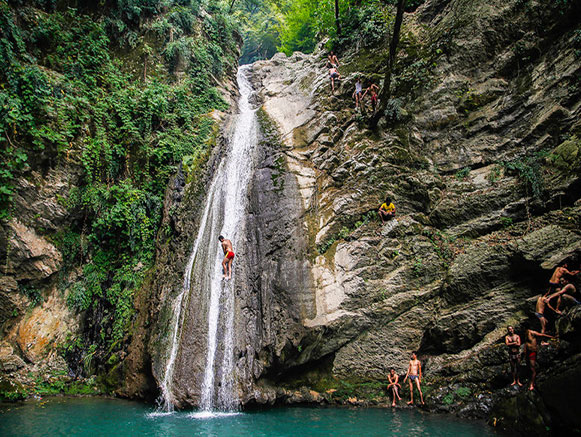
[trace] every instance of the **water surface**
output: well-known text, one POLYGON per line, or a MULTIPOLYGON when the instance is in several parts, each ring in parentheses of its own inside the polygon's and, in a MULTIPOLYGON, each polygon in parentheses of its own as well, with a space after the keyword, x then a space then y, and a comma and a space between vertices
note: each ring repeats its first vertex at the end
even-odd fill
POLYGON ((7 436, 229 436, 416 436, 451 437, 490 436, 495 435, 488 426, 480 422, 463 421, 451 416, 427 414, 415 409, 378 409, 314 408, 292 407, 240 413, 223 413, 219 414, 190 412, 156 413, 152 407, 141 403, 114 399, 90 398, 52 398, 48 400, 0 407, 0 436, 7 436))

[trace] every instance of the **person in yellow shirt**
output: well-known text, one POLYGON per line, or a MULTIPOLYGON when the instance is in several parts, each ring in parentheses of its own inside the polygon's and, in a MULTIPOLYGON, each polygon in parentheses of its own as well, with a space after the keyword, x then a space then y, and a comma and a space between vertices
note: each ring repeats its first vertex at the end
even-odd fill
POLYGON ((387 196, 384 203, 380 206, 379 211, 378 211, 383 223, 387 220, 389 220, 395 217, 396 208, 392 202, 391 197, 387 196))

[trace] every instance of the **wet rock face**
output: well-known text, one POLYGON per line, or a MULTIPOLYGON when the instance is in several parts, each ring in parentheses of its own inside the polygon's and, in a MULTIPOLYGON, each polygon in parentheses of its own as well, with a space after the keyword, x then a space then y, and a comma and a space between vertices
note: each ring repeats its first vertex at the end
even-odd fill
MULTIPOLYGON (((286 234, 258 227, 274 247, 284 247, 297 226, 309 236, 303 264, 312 280, 308 293, 315 306, 311 314, 279 313, 293 322, 289 331, 283 324, 272 326, 275 338, 296 336, 296 349, 283 350, 276 361, 262 361, 261 371, 255 374, 261 388, 281 384, 292 389, 304 383, 308 369, 323 360, 330 362, 321 378, 309 381, 320 386, 335 378, 352 381, 384 380, 390 366, 404 374, 411 350, 419 350, 429 391, 442 393, 426 399, 432 409, 445 399, 445 409, 476 417, 490 417, 503 396, 499 390, 510 383, 504 339, 507 325, 515 325, 519 333, 527 320, 540 329, 533 315, 536 299, 556 265, 567 258, 577 264, 581 256, 581 211, 578 168, 579 90, 569 95, 558 90, 558 83, 567 83, 570 73, 580 74, 580 64, 573 55, 572 24, 568 18, 560 19, 551 6, 530 1, 531 15, 516 2, 453 1, 428 1, 413 14, 406 15, 407 26, 421 38, 420 21, 429 27, 429 36, 446 40, 445 55, 438 59, 431 85, 405 105, 407 121, 372 132, 355 112, 350 97, 360 58, 351 54, 342 59, 344 79, 332 96, 322 54, 282 56, 253 64, 254 82, 265 112, 277 125, 284 148, 285 165, 293 175, 300 197, 287 200, 303 213, 285 224, 286 234), (391 195, 397 208, 397 218, 383 226, 370 212, 377 210, 386 193, 391 195), (555 158, 535 160, 541 171, 533 176, 530 157, 551 150, 555 158), (526 29, 535 15, 548 30, 533 35, 526 29), (535 41, 545 48, 536 54, 525 42, 535 41), (541 180, 541 192, 533 197, 531 185, 541 180)), ((548 406, 546 415, 540 405, 552 403, 539 387, 540 397, 530 401, 518 399, 516 416, 538 431, 567 413, 548 406)), ((556 359, 565 361, 577 352, 560 344, 556 359)), ((255 398, 270 399, 283 392, 265 389, 255 398)), ((557 372, 547 371, 538 378, 560 378, 557 372)), ((563 332, 577 332, 573 325, 562 326, 563 332)), ((270 349, 257 354, 270 356, 270 349)))

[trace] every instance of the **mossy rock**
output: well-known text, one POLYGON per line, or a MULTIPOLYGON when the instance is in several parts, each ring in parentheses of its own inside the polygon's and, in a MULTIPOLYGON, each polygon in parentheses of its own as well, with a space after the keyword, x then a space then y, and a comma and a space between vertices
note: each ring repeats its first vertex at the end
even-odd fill
POLYGON ((12 402, 24 400, 29 396, 25 388, 19 383, 8 380, 0 377, 0 401, 5 401, 12 402))
POLYGON ((566 172, 573 172, 581 169, 581 140, 576 136, 572 136, 570 139, 563 142, 553 151, 554 157, 554 163, 556 167, 566 172))

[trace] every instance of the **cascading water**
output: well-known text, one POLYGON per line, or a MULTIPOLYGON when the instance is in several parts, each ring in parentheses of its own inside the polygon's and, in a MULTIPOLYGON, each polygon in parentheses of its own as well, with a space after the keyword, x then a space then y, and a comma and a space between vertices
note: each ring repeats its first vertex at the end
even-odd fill
POLYGON ((202 411, 220 410, 225 411, 236 409, 239 403, 236 392, 234 369, 234 350, 235 272, 236 258, 234 262, 232 279, 228 282, 223 279, 221 263, 224 256, 217 236, 223 235, 232 241, 235 253, 244 239, 248 187, 252 173, 253 161, 257 143, 257 121, 255 111, 248 100, 253 90, 243 67, 238 71, 237 80, 240 92, 239 111, 227 153, 219 165, 208 191, 198 233, 185 270, 182 291, 175 300, 173 307, 174 320, 169 353, 161 388, 165 411, 172 411, 174 403, 172 388, 176 359, 180 347, 181 333, 187 305, 197 305, 208 309, 201 317, 207 324, 207 335, 206 350, 198 353, 205 353, 206 359, 203 381, 201 385, 200 407, 202 411), (199 290, 199 294, 207 305, 191 301, 190 296, 194 289, 199 290))

